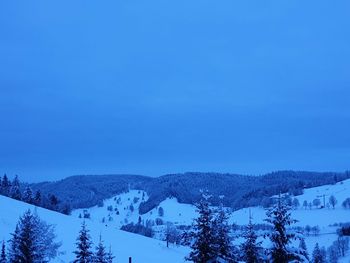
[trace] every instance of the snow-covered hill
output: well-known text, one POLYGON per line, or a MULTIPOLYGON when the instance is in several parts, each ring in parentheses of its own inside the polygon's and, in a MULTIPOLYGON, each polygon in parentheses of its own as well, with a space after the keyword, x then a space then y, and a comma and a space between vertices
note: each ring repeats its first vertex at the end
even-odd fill
MULTIPOLYGON (((306 237, 308 248, 311 252, 317 241, 322 246, 328 247, 334 242, 337 237, 336 233, 337 227, 333 224, 345 223, 350 222, 350 211, 343 208, 341 204, 346 198, 350 197, 350 180, 346 180, 333 185, 328 185, 306 189, 302 195, 294 197, 300 202, 300 207, 292 211, 292 217, 298 220, 295 226, 305 227, 306 225, 315 226, 319 226, 321 232, 316 236, 312 234, 306 237), (309 203, 318 197, 323 204, 323 194, 325 197, 326 207, 321 209, 314 207, 305 209, 302 205, 305 200, 309 203), (334 195, 338 202, 334 209, 327 206, 328 200, 331 195, 334 195)), ((157 207, 145 214, 140 215, 138 211, 138 207, 143 200, 147 200, 147 194, 140 190, 132 190, 128 192, 118 195, 111 199, 105 200, 103 207, 96 207, 85 209, 90 215, 92 222, 114 227, 118 228, 125 224, 132 222, 137 223, 140 217, 143 222, 160 218, 165 222, 169 221, 177 225, 190 225, 192 221, 197 215, 195 207, 191 205, 179 203, 175 198, 165 200, 157 207), (160 216, 158 210, 160 206, 164 211, 164 215, 160 216), (112 207, 112 211, 108 211, 108 207, 112 207), (129 209, 132 204, 133 209, 129 209), (116 211, 120 212, 117 215, 116 211)), ((251 207, 238 210, 233 212, 230 217, 230 222, 240 225, 244 225, 248 222, 249 212, 252 214, 254 223, 263 224, 266 217, 266 209, 259 207, 251 207)), ((84 215, 84 208, 73 211, 72 216, 77 218, 79 214, 84 215)))
MULTIPOLYGON (((161 263, 166 262, 173 263, 184 262, 184 258, 188 252, 187 248, 181 247, 173 247, 167 248, 165 242, 118 230, 117 228, 95 222, 91 220, 86 220, 87 225, 94 243, 96 244, 100 233, 107 247, 112 246, 113 253, 116 257, 116 262, 128 262, 128 257, 132 256, 134 262, 148 262, 161 263)), ((75 248, 75 243, 82 221, 73 216, 67 216, 41 208, 37 208, 31 205, 2 196, 0 196, 0 240, 9 240, 11 236, 10 234, 14 231, 17 220, 27 209, 36 210, 38 215, 47 222, 56 226, 57 240, 62 242, 60 249, 60 256, 52 262, 69 262, 74 258, 73 252, 75 248)))
MULTIPOLYGON (((181 204, 174 198, 169 198, 160 203, 160 205, 147 213, 142 215, 139 214, 139 207, 141 202, 145 201, 148 197, 146 193, 140 190, 131 190, 107 200, 101 205, 90 208, 73 210, 71 217, 40 208, 36 208, 30 205, 8 198, 0 196, 0 238, 6 240, 10 239, 10 233, 14 230, 17 219, 28 209, 36 209, 39 216, 49 223, 56 225, 57 240, 62 242, 61 252, 55 262, 69 262, 73 257, 72 253, 75 247, 75 240, 83 220, 85 220, 91 232, 91 236, 96 244, 100 232, 107 246, 111 245, 118 262, 127 262, 128 257, 132 256, 135 262, 184 262, 184 258, 188 253, 188 248, 171 246, 167 249, 164 241, 144 237, 119 230, 121 226, 132 222, 136 224, 139 220, 143 222, 160 219, 164 222, 170 222, 176 225, 191 225, 193 218, 197 217, 196 209, 193 205, 181 204), (90 214, 90 219, 84 219, 84 214, 90 214), (159 214, 160 206, 164 212, 159 214)), ((297 226, 305 227, 307 225, 320 227, 320 232, 318 236, 312 235, 306 236, 306 241, 310 254, 317 241, 322 246, 329 247, 337 237, 336 233, 337 227, 333 224, 350 222, 350 211, 343 208, 341 204, 346 198, 350 197, 350 179, 336 184, 306 189, 302 195, 296 197, 301 205, 300 207, 292 211, 292 217, 298 220, 297 226), (321 209, 314 207, 310 209, 301 206, 305 200, 309 203, 318 198, 323 202, 323 194, 327 203, 330 196, 334 195, 338 202, 334 209, 327 206, 321 209)), ((249 211, 252 215, 254 223, 263 224, 266 217, 266 210, 260 207, 252 207, 234 211, 230 217, 230 222, 240 225, 245 225, 248 221, 249 211)), ((349 258, 345 258, 339 262, 348 262, 349 258)), ((236 243, 241 242, 237 238, 236 243)))
POLYGON ((72 211, 72 216, 77 217, 83 217, 85 213, 90 213, 90 220, 94 222, 99 222, 105 225, 112 226, 120 228, 121 226, 132 222, 137 223, 140 217, 141 221, 151 220, 155 220, 158 218, 165 222, 169 221, 177 225, 191 225, 192 221, 197 215, 195 206, 186 204, 179 203, 176 198, 169 198, 161 202, 159 206, 153 209, 146 214, 140 215, 139 208, 141 202, 148 199, 148 197, 146 193, 140 190, 130 190, 129 192, 121 194, 109 199, 105 200, 102 207, 97 206, 87 209, 79 209, 72 211), (165 214, 160 215, 158 210, 161 206, 165 214))

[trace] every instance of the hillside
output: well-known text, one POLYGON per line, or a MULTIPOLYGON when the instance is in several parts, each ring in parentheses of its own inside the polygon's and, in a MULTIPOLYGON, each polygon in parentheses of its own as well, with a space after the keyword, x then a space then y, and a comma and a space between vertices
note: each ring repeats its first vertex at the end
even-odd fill
MULTIPOLYGON (((161 263, 165 262, 174 263, 184 262, 184 258, 188 251, 185 247, 174 247, 166 248, 165 243, 157 240, 121 231, 113 227, 109 227, 86 219, 87 225, 94 243, 96 244, 101 233, 107 247, 112 246, 113 253, 116 257, 116 262, 128 262, 128 257, 132 256, 134 262, 148 262, 161 263)), ((80 229, 82 220, 71 216, 67 216, 44 209, 35 207, 0 195, 0 205, 1 209, 0 220, 0 240, 9 240, 11 236, 10 234, 14 231, 17 220, 27 209, 36 210, 38 215, 47 222, 56 226, 57 240, 63 242, 59 250, 60 254, 53 262, 65 263, 70 262, 73 258, 73 253, 75 246, 76 238, 80 229)))
MULTIPOLYGON (((333 184, 304 189, 304 193, 295 197, 299 200, 300 206, 292 210, 292 217, 298 221, 294 226, 304 228, 308 225, 311 227, 319 226, 319 233, 315 234, 305 234, 308 249, 311 254, 314 247, 317 242, 322 246, 329 247, 337 238, 336 232, 340 223, 350 223, 350 210, 342 208, 341 204, 345 199, 350 197, 350 179, 333 184), (302 205, 305 199, 308 203, 324 195, 326 196, 326 207, 321 209, 320 207, 304 208, 302 205), (334 209, 328 206, 328 198, 333 194, 338 201, 334 209)), ((141 214, 139 210, 143 197, 146 201, 149 197, 141 190, 132 190, 128 192, 121 194, 109 199, 105 200, 102 207, 97 206, 87 209, 79 209, 73 211, 72 216, 77 217, 85 211, 90 214, 91 221, 105 225, 116 227, 120 227, 131 222, 137 223, 140 217, 143 223, 149 220, 156 221, 157 218, 162 220, 164 224, 170 222, 175 225, 180 226, 185 225, 189 226, 197 215, 196 209, 193 205, 180 203, 176 198, 168 198, 160 203, 159 205, 145 214, 141 214), (159 206, 163 208, 164 214, 160 216, 158 210, 159 206), (113 207, 112 211, 108 211, 108 207, 113 207), (132 204, 133 210, 129 210, 132 204)), ((254 224, 265 224, 266 214, 266 209, 259 207, 250 207, 233 211, 230 216, 229 223, 241 226, 246 225, 248 221, 249 215, 251 212, 254 224)), ((153 228, 156 233, 162 226, 155 225, 153 228)), ((268 246, 268 240, 261 239, 264 244, 268 246)), ((234 243, 238 244, 242 241, 239 237, 234 243)), ((339 262, 348 262, 343 259, 339 262)), ((162 238, 159 234, 156 238, 162 238)))
POLYGON ((262 204, 264 198, 283 192, 299 192, 305 187, 314 187, 338 182, 350 178, 350 172, 339 173, 298 172, 294 171, 281 171, 259 176, 251 176, 232 174, 206 173, 194 173, 174 174, 157 177, 151 177, 135 175, 96 175, 74 176, 55 182, 48 182, 31 185, 34 190, 40 189, 44 193, 48 193, 55 194, 61 200, 67 201, 75 208, 92 207, 113 196, 127 191, 130 189, 136 189, 146 191, 149 197, 146 201, 139 205, 141 214, 147 213, 168 198, 174 197, 181 203, 190 204, 194 204, 199 200, 201 190, 208 190, 213 196, 213 204, 219 204, 219 196, 224 195, 224 205, 236 209, 262 204))

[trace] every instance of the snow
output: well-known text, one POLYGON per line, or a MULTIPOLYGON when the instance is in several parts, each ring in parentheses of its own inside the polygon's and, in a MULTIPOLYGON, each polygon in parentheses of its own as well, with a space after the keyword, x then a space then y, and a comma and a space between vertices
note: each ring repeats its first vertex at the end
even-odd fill
MULTIPOLYGON (((148 199, 147 194, 140 190, 131 190, 106 200, 105 200, 102 207, 95 206, 90 208, 73 210, 71 217, 40 208, 35 208, 30 205, 1 196, 0 203, 2 210, 0 217, 0 238, 7 240, 10 238, 10 233, 14 230, 17 219, 27 209, 36 209, 40 217, 50 223, 56 225, 56 231, 58 235, 58 240, 64 242, 60 249, 62 253, 55 262, 69 262, 73 257, 72 251, 75 247, 75 239, 78 234, 82 220, 78 218, 79 214, 83 215, 85 209, 89 213, 91 218, 85 220, 96 245, 100 232, 108 248, 110 244, 118 262, 126 262, 129 256, 133 257, 134 262, 184 262, 184 257, 189 253, 188 248, 182 247, 174 247, 166 248, 165 242, 118 230, 121 226, 131 222, 137 223, 140 215, 143 222, 160 218, 165 222, 171 222, 177 225, 190 225, 197 214, 195 206, 178 202, 176 198, 169 198, 160 203, 160 205, 143 215, 138 214, 140 203, 148 199), (161 218, 158 213, 159 206, 164 209, 164 214, 161 218), (135 207, 132 213, 130 209, 131 204, 135 207), (107 210, 108 206, 112 206, 112 211, 107 210)), ((302 206, 303 201, 311 202, 316 198, 320 198, 323 204, 323 197, 318 197, 325 195, 326 204, 331 195, 335 196, 338 202, 335 209, 329 208, 317 209, 319 208, 307 209, 301 207, 292 211, 292 217, 299 221, 294 225, 303 227, 307 225, 320 227, 320 236, 306 236, 306 242, 310 255, 316 243, 327 248, 337 239, 335 223, 343 223, 350 222, 350 211, 342 208, 341 203, 350 196, 350 179, 336 184, 305 189, 304 194, 296 197, 302 206)), ((251 207, 235 211, 231 214, 229 222, 244 226, 248 221, 249 213, 253 214, 253 223, 265 223, 266 210, 260 207, 251 207)), ((339 262, 349 262, 349 256, 339 262)), ((263 244, 269 244, 266 239, 263 244)), ((237 238, 237 245, 241 240, 237 238)))
MULTIPOLYGON (((184 258, 189 252, 187 248, 183 247, 174 247, 166 248, 165 242, 122 231, 114 227, 110 227, 91 220, 85 220, 93 241, 97 244, 100 232, 107 248, 111 245, 113 252, 116 257, 116 262, 128 262, 128 257, 132 256, 134 262, 166 262, 173 263, 184 262, 184 258)), ((57 241, 61 241, 60 254, 53 262, 70 262, 74 257, 73 252, 75 248, 76 237, 78 236, 82 220, 72 216, 68 216, 41 208, 37 208, 31 205, 2 196, 0 196, 0 205, 1 209, 0 220, 0 240, 10 240, 10 234, 14 231, 17 220, 27 209, 35 210, 40 217, 47 222, 56 226, 57 241)))
MULTIPOLYGON (((139 213, 139 207, 142 200, 143 190, 130 190, 129 192, 118 195, 104 201, 103 207, 94 206, 94 207, 88 209, 79 209, 72 211, 72 216, 77 217, 84 214, 84 210, 88 211, 90 214, 91 221, 102 223, 102 219, 105 218, 105 225, 118 227, 119 228, 127 223, 137 223, 140 215, 142 221, 149 220, 153 220, 160 218, 165 222, 169 221, 177 225, 191 225, 193 219, 197 216, 196 207, 192 205, 179 203, 176 198, 168 198, 160 203, 160 205, 145 214, 141 215, 139 213), (159 216, 158 211, 159 207, 163 208, 164 212, 164 216, 159 216), (112 206, 113 210, 112 212, 107 210, 108 206, 112 206), (132 213, 129 208, 132 203, 134 210, 132 213), (136 203, 133 202, 134 198, 139 198, 136 203), (114 209, 118 209, 119 213, 118 215, 114 209), (107 220, 112 217, 111 221, 107 220)), ((145 195, 144 201, 148 199, 146 192, 145 195)))

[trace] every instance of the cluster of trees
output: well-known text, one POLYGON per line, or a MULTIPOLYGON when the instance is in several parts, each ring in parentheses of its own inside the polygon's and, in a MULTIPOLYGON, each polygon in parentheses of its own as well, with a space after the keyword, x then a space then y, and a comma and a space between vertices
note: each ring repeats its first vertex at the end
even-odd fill
POLYGON ((190 173, 165 175, 151 180, 141 187, 149 194, 149 199, 141 203, 140 208, 140 213, 144 214, 156 207, 164 200, 169 197, 176 197, 179 202, 183 203, 194 204, 199 201, 201 197, 199 193, 201 189, 207 189, 213 196, 211 200, 212 204, 218 206, 222 201, 226 207, 231 207, 234 209, 253 206, 261 206, 270 207, 274 204, 270 197, 282 193, 288 193, 292 196, 302 195, 304 189, 329 184, 333 184, 346 179, 350 178, 350 172, 340 173, 294 172, 296 171, 281 171, 259 176, 249 176, 233 174, 205 173, 190 173), (226 200, 220 200, 220 195, 224 195, 226 200))
POLYGON ((194 204, 200 200, 199 189, 207 189, 214 195, 211 201, 213 205, 219 205, 221 201, 219 195, 225 195, 224 206, 239 209, 237 208, 262 205, 264 199, 268 201, 268 197, 281 193, 289 193, 295 196, 302 194, 304 188, 312 187, 335 183, 350 178, 350 172, 338 173, 326 173, 282 171, 259 176, 249 176, 233 174, 203 173, 196 173, 174 174, 161 176, 156 178, 136 175, 100 175, 74 176, 55 182, 45 182, 30 185, 35 190, 41 189, 42 193, 52 193, 60 199, 62 203, 70 203, 73 209, 80 208, 91 207, 100 204, 103 200, 132 189, 140 189, 146 191, 149 197, 148 200, 144 200, 140 206, 140 211, 142 215, 157 207, 164 200, 169 197, 176 197, 181 203, 194 204))
POLYGON ((75 256, 74 263, 113 263, 114 256, 113 255, 110 247, 108 253, 102 239, 100 235, 98 246, 96 246, 95 251, 92 250, 93 244, 86 225, 83 221, 76 244, 76 249, 74 252, 75 256))
POLYGON ((153 237, 153 231, 152 226, 151 226, 148 224, 145 225, 139 222, 137 224, 133 223, 131 223, 124 225, 120 228, 121 230, 125 231, 142 235, 148 237, 153 237))
POLYGON ((20 181, 17 174, 11 182, 6 174, 2 177, 0 175, 0 194, 14 199, 51 210, 66 214, 70 214, 71 210, 69 203, 62 202, 53 194, 43 195, 40 190, 33 191, 31 187, 23 185, 20 181))
POLYGON ((0 263, 17 263, 21 262, 32 263, 45 263, 56 257, 58 249, 62 244, 55 242, 55 238, 54 227, 41 220, 36 214, 28 210, 20 218, 12 235, 12 237, 9 241, 9 246, 6 252, 4 241, 2 244, 0 263))
POLYGON ((342 235, 339 235, 336 241, 334 241, 332 245, 326 250, 325 247, 320 247, 318 243, 317 242, 315 246, 312 255, 312 263, 327 263, 325 262, 334 263, 338 263, 338 262, 340 258, 345 256, 347 251, 349 250, 349 238, 346 237, 342 235))
POLYGON ((214 211, 209 204, 208 198, 206 197, 201 200, 197 206, 199 216, 195 219, 192 231, 186 234, 192 251, 186 259, 195 263, 222 262, 232 263, 241 261, 250 263, 263 262, 273 262, 277 263, 292 262, 308 262, 308 256, 305 242, 301 235, 292 230, 290 227, 296 221, 291 218, 290 207, 283 202, 280 197, 275 206, 268 210, 266 222, 272 227, 266 236, 270 239, 272 246, 267 249, 263 248, 258 240, 254 225, 250 216, 248 225, 244 229, 242 236, 244 240, 240 246, 234 246, 232 241, 231 229, 227 221, 228 217, 227 212, 221 206, 218 210, 214 211), (301 241, 299 247, 292 247, 292 241, 298 239, 301 241))
POLYGON ((308 253, 303 233, 309 234, 312 230, 315 234, 319 234, 319 227, 314 227, 306 226, 305 229, 293 228, 292 226, 296 221, 291 216, 291 206, 285 203, 285 199, 281 198, 277 198, 277 203, 267 211, 265 221, 270 227, 264 228, 266 231, 262 238, 269 238, 271 245, 269 248, 263 248, 262 243, 258 238, 256 227, 252 222, 251 217, 249 217, 249 222, 240 236, 245 240, 238 246, 234 246, 232 241, 231 229, 228 225, 226 211, 221 208, 215 212, 210 206, 207 198, 203 198, 197 206, 199 214, 198 218, 194 220, 193 229, 190 233, 186 233, 187 242, 191 248, 191 252, 186 259, 196 263, 221 262, 227 263, 244 262, 250 263, 269 262, 276 263, 299 262, 326 263, 324 262, 337 263, 340 257, 344 257, 349 249, 349 239, 346 235, 350 235, 349 225, 342 225, 338 232, 338 239, 327 249, 316 244, 311 257, 308 253), (295 240, 299 240, 299 247, 293 247, 295 240))
MULTIPOLYGON (((8 242, 8 248, 6 248, 5 241, 2 241, 0 255, 0 263, 48 263, 57 256, 59 247, 62 245, 55 241, 56 238, 54 226, 51 225, 40 219, 37 214, 27 210, 20 218, 12 235, 12 237, 8 242)), ((99 242, 94 251, 92 251, 93 244, 89 235, 89 231, 86 227, 85 221, 83 223, 78 238, 77 238, 74 263, 113 263, 114 257, 110 247, 108 252, 107 252, 100 235, 99 242)))

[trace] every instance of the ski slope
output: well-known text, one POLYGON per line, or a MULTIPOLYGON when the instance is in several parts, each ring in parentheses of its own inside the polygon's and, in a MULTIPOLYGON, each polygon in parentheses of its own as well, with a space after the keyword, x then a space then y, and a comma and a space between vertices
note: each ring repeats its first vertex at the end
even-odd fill
MULTIPOLYGON (((166 248, 165 242, 122 231, 114 227, 107 226, 90 220, 86 220, 87 225, 94 243, 97 244, 100 233, 107 248, 111 245, 114 256, 116 256, 115 261, 120 263, 128 261, 130 255, 134 263, 142 262, 165 263, 163 262, 175 263, 184 262, 184 258, 188 253, 188 249, 184 247, 174 247, 166 248)), ((31 205, 2 196, 0 196, 0 205, 1 209, 0 216, 0 240, 9 240, 11 237, 10 233, 14 231, 17 220, 27 209, 35 210, 40 217, 47 222, 56 226, 57 241, 61 241, 62 245, 59 250, 60 254, 53 262, 71 262, 74 258, 75 242, 79 232, 82 220, 72 216, 68 216, 41 208, 37 208, 31 205)))

